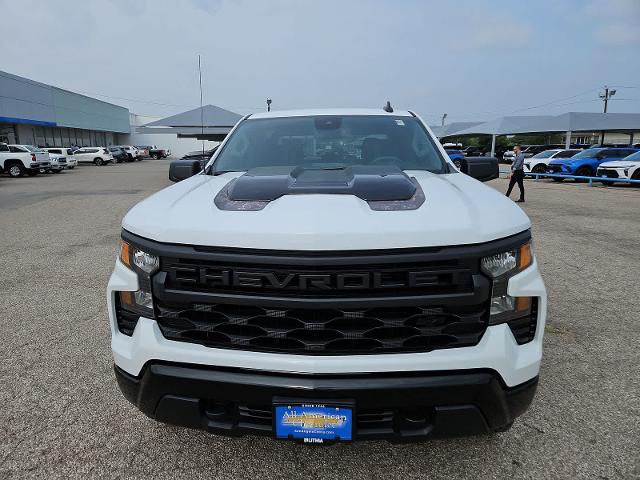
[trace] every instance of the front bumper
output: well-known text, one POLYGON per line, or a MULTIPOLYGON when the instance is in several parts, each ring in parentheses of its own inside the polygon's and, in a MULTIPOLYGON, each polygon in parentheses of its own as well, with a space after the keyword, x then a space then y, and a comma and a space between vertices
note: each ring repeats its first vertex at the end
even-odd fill
POLYGON ((625 171, 629 169, 621 168, 598 168, 596 176, 601 177, 618 179, 627 179, 629 178, 625 171))
POLYGON ((299 402, 344 401, 354 405, 356 418, 354 436, 356 440, 383 439, 394 441, 423 440, 429 438, 484 434, 506 429, 531 404, 537 385, 537 377, 512 388, 506 387, 495 372, 489 370, 462 372, 395 372, 383 374, 319 375, 283 374, 253 370, 229 369, 152 362, 145 367, 139 376, 132 376, 116 366, 115 371, 118 384, 126 398, 148 416, 162 422, 224 434, 272 434, 273 399, 294 399, 299 402))

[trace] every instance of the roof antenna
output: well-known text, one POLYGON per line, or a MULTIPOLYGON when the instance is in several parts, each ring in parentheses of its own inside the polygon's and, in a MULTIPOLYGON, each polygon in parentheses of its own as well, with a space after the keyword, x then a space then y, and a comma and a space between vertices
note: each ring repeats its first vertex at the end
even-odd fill
POLYGON ((201 128, 202 150, 202 154, 204 158, 205 152, 204 126, 203 101, 202 81, 201 64, 201 58, 198 54, 198 64, 199 78, 200 100, 200 106, 201 128))
POLYGON ((383 108, 384 111, 390 113, 392 113, 394 111, 390 103, 390 101, 387 101, 386 105, 383 108))

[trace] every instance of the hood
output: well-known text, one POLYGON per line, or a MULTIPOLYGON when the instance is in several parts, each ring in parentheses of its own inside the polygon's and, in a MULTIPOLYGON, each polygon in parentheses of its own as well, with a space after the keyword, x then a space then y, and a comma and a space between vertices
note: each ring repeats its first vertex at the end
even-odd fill
POLYGON ((426 199, 418 209, 405 211, 374 211, 365 200, 349 194, 305 194, 285 195, 272 201, 259 211, 221 211, 214 203, 215 196, 233 179, 239 177, 242 173, 229 173, 217 176, 197 175, 160 191, 136 205, 128 212, 123 221, 123 228, 134 234, 157 241, 169 243, 279 250, 363 250, 455 245, 480 243, 510 236, 530 228, 530 221, 524 212, 513 202, 497 191, 461 173, 447 174, 433 174, 423 171, 406 171, 420 184, 426 199))
POLYGON ((600 164, 600 167, 626 168, 628 168, 639 165, 640 161, 632 162, 634 161, 617 160, 615 161, 611 161, 605 162, 600 164))

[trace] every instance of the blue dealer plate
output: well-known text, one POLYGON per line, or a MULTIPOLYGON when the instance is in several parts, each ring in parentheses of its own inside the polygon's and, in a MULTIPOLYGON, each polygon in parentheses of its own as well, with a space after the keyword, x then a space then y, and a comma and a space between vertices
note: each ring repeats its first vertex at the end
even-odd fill
POLYGON ((351 408, 332 406, 320 404, 294 404, 290 405, 275 405, 275 432, 276 438, 286 438, 302 440, 307 443, 321 443, 325 440, 333 440, 348 441, 352 440, 353 412, 351 408))

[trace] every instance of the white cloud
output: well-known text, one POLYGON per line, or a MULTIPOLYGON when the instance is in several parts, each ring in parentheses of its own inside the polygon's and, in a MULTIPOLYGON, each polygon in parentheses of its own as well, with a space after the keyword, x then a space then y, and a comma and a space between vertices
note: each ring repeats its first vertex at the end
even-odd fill
POLYGON ((640 0, 592 0, 585 9, 585 16, 589 18, 593 23, 594 33, 594 37, 602 46, 619 47, 640 47, 640 29, 638 26, 640 22, 640 0))
POLYGON ((525 47, 529 45, 532 35, 532 28, 523 21, 507 15, 496 15, 494 11, 477 12, 461 17, 457 35, 453 38, 455 47, 463 50, 486 49, 507 49, 525 47))

